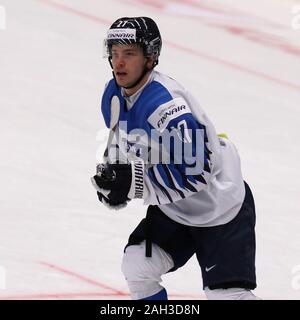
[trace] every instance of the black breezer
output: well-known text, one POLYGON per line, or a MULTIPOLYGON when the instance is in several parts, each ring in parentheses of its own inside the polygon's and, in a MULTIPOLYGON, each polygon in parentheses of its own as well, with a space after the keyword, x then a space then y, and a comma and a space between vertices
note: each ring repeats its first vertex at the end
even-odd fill
POLYGON ((168 272, 172 272, 181 267, 195 254, 200 265, 202 273, 203 283, 203 288, 208 287, 211 289, 238 287, 248 289, 256 289, 255 260, 255 252, 256 248, 255 237, 255 205, 251 190, 245 181, 245 186, 246 192, 243 204, 238 214, 233 220, 226 224, 212 227, 193 227, 180 224, 172 220, 168 217, 156 206, 149 206, 146 218, 142 220, 130 236, 127 246, 138 244, 147 239, 146 249, 149 256, 149 241, 155 243, 173 257, 174 267, 168 272))

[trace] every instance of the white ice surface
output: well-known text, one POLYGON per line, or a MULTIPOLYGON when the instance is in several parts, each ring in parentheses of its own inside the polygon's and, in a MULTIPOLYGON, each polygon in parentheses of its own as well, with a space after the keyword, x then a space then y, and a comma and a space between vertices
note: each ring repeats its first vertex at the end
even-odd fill
MULTIPOLYGON (((236 144, 241 155, 244 175, 254 191, 257 208, 257 269, 258 287, 254 293, 265 299, 300 299, 300 158, 299 144, 300 134, 300 30, 291 29, 292 9, 299 1, 270 0, 158 1, 152 1, 56 0, 0 0, 0 6, 6 10, 6 29, 0 31, 0 264, 0 278, 5 275, 5 289, 0 287, 0 299, 128 299, 128 290, 120 269, 123 248, 131 231, 145 215, 146 208, 138 201, 133 201, 121 212, 112 212, 99 204, 89 178, 94 172, 97 148, 103 143, 104 124, 100 112, 100 100, 104 85, 111 75, 109 64, 102 56, 102 41, 109 24, 118 17, 147 15, 156 19, 165 42, 158 69, 177 79, 196 95, 215 124, 218 132, 226 132, 236 144), (100 130, 100 139, 96 142, 96 134, 100 130)), ((163 278, 171 299, 203 299, 201 272, 193 257, 184 268, 163 278)))

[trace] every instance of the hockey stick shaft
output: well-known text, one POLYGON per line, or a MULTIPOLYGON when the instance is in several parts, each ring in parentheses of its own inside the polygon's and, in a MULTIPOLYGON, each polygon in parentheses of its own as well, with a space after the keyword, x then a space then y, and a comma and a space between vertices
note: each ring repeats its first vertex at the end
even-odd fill
POLYGON ((106 163, 108 162, 109 151, 114 135, 117 125, 119 119, 120 109, 120 101, 118 97, 116 95, 112 97, 111 104, 111 109, 110 128, 109 135, 104 153, 103 158, 103 162, 106 163))
POLYGON ((110 129, 109 134, 105 150, 103 156, 103 162, 102 164, 98 164, 96 168, 96 174, 100 176, 104 177, 109 180, 113 180, 114 173, 111 171, 107 165, 109 161, 109 150, 111 146, 114 135, 117 125, 119 119, 120 111, 120 101, 119 99, 116 95, 111 98, 110 129))

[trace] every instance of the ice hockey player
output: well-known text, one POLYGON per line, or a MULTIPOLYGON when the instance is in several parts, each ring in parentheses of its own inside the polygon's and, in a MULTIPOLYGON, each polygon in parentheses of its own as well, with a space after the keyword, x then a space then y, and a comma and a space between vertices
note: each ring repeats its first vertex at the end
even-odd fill
POLYGON ((131 234, 124 250, 122 265, 122 271, 128 284, 132 299, 155 300, 164 300, 168 299, 166 290, 161 284, 161 275, 180 269, 195 253, 201 269, 203 288, 207 298, 215 300, 240 299, 248 300, 258 299, 251 291, 256 288, 255 259, 255 209, 253 197, 249 187, 242 177, 240 159, 235 146, 230 140, 218 136, 212 123, 197 100, 181 85, 175 80, 153 69, 158 65, 162 44, 162 39, 156 23, 149 17, 124 17, 115 21, 109 29, 105 41, 105 51, 113 71, 113 78, 108 82, 102 97, 102 111, 106 126, 110 126, 112 97, 117 96, 120 103, 119 121, 115 133, 114 151, 107 162, 97 167, 102 169, 92 179, 100 201, 111 208, 120 209, 134 198, 141 198, 148 207, 146 216, 131 234))

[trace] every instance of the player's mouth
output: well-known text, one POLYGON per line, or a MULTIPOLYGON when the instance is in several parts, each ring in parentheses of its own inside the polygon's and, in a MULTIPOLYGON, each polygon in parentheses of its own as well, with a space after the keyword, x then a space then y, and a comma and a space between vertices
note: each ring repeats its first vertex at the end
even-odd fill
POLYGON ((127 76, 127 73, 125 72, 116 72, 116 75, 117 77, 122 79, 123 78, 127 76))

